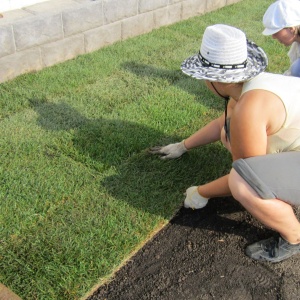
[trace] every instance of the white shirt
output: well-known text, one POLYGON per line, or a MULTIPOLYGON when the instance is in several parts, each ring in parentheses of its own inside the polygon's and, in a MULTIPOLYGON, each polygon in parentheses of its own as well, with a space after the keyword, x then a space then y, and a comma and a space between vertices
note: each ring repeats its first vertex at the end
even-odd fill
POLYGON ((268 136, 267 141, 267 153, 274 153, 292 151, 300 151, 300 78, 298 77, 287 76, 263 72, 249 81, 244 83, 243 87, 242 94, 250 90, 259 89, 270 91, 279 97, 283 103, 286 111, 286 118, 283 125, 275 134, 268 136))

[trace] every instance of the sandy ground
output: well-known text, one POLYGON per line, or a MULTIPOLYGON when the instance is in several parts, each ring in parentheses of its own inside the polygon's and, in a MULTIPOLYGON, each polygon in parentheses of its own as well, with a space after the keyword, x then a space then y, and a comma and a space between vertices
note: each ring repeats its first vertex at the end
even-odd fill
POLYGON ((0 300, 22 300, 21 298, 8 288, 7 287, 0 283, 0 300))
POLYGON ((300 299, 300 254, 285 261, 276 264, 256 262, 247 257, 244 252, 246 246, 261 239, 267 238, 277 233, 263 227, 255 220, 232 198, 223 198, 221 199, 211 199, 206 207, 200 210, 194 210, 182 208, 175 217, 122 268, 115 275, 112 281, 102 286, 91 295, 87 300, 112 299, 120 300, 151 299, 194 299, 251 300, 255 299, 264 300, 291 300, 300 299))

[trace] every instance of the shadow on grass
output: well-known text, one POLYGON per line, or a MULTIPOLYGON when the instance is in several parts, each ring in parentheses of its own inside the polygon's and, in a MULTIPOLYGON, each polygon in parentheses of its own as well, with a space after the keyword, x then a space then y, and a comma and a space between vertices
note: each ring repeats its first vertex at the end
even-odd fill
MULTIPOLYGON (((64 136, 59 143, 59 149, 62 153, 84 163, 89 167, 95 168, 97 171, 104 172, 112 167, 119 169, 120 165, 123 164, 132 157, 138 154, 149 146, 149 142, 164 138, 162 133, 151 128, 133 122, 104 118, 90 119, 85 117, 76 110, 66 103, 54 103, 38 100, 30 100, 31 106, 38 114, 37 122, 39 126, 48 131, 62 131, 71 132, 72 142, 64 142, 64 136)), ((180 137, 168 137, 167 140, 177 141, 180 137)))
MULTIPOLYGON (((72 131, 72 145, 61 143, 55 150, 103 174, 103 179, 100 183, 107 191, 111 195, 120 201, 125 201, 135 208, 148 213, 162 216, 164 218, 171 218, 182 205, 186 188, 190 186, 210 181, 227 173, 230 167, 230 157, 226 150, 218 143, 206 146, 190 152, 175 160, 163 161, 147 152, 149 146, 153 146, 159 141, 163 144, 179 141, 183 137, 175 136, 167 136, 160 132, 148 127, 132 122, 101 118, 95 119, 88 119, 66 103, 51 103, 43 101, 31 100, 32 107, 38 114, 37 123, 46 130, 57 131, 72 131), (113 168, 115 172, 108 172, 113 168)), ((234 210, 240 209, 233 205, 234 210)))
POLYGON ((186 75, 182 73, 180 69, 173 70, 157 68, 153 66, 140 63, 138 63, 135 61, 129 61, 121 65, 125 70, 130 72, 140 77, 159 78, 167 80, 170 84, 175 86, 180 89, 190 94, 195 96, 195 101, 199 102, 207 107, 216 108, 217 106, 223 109, 223 102, 216 97, 207 89, 203 80, 197 80, 186 75), (205 94, 210 95, 206 98, 205 94))

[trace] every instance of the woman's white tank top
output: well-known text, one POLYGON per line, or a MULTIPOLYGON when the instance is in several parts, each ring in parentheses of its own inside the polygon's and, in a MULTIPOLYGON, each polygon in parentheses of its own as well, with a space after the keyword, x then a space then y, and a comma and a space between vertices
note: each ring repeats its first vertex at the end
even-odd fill
POLYGON ((292 151, 300 151, 300 78, 264 72, 249 81, 244 83, 243 87, 242 94, 250 90, 259 89, 270 91, 279 97, 283 102, 286 112, 286 119, 280 130, 278 130, 275 134, 268 136, 267 145, 267 153, 274 153, 292 151))

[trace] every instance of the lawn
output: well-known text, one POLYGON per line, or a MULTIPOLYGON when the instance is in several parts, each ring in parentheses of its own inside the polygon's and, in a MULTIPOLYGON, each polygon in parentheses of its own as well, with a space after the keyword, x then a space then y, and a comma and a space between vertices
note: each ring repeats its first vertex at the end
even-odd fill
POLYGON ((224 103, 205 88, 204 83, 184 75, 180 70, 180 65, 183 60, 199 50, 201 36, 206 26, 217 23, 229 24, 240 28, 246 32, 248 37, 264 48, 269 58, 268 71, 282 73, 288 66, 287 49, 271 38, 262 35, 262 17, 267 6, 274 1, 244 0, 238 3, 207 14, 155 30, 148 34, 127 40, 38 72, 24 75, 0 85, 1 156, 0 173, 1 190, 0 233, 0 281, 24 299, 81 299, 96 285, 109 279, 112 274, 156 232, 168 222, 182 204, 184 191, 189 186, 206 182, 227 173, 230 167, 230 157, 219 142, 193 151, 179 159, 171 161, 162 161, 148 154, 147 147, 180 141, 217 116, 222 112, 224 103))

